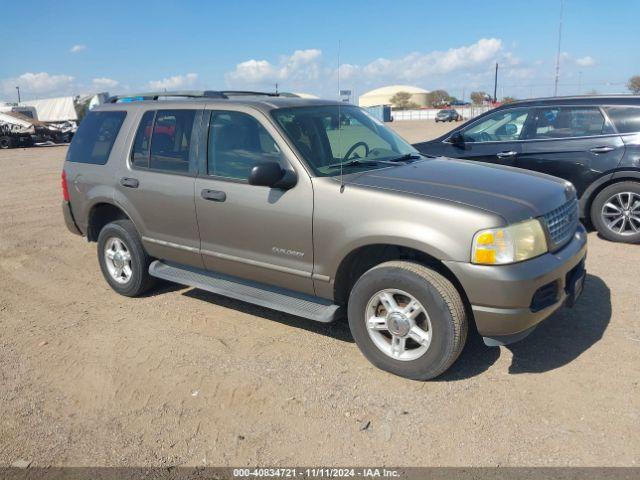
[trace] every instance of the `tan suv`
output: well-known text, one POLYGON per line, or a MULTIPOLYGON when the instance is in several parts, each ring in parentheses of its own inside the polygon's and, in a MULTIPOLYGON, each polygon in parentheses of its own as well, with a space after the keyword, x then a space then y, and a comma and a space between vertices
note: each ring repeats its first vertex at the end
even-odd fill
POLYGON ((522 339, 540 322, 564 304, 572 305, 582 290, 585 274, 586 232, 579 222, 575 190, 567 181, 518 169, 422 155, 389 129, 358 107, 342 103, 245 92, 208 91, 146 94, 114 99, 87 115, 72 142, 63 170, 64 216, 70 230, 98 243, 98 259, 105 278, 116 292, 132 297, 147 291, 157 277, 321 322, 330 322, 347 315, 353 337, 364 355, 379 368, 413 379, 430 379, 442 373, 459 357, 472 321, 488 345, 499 345, 522 339))

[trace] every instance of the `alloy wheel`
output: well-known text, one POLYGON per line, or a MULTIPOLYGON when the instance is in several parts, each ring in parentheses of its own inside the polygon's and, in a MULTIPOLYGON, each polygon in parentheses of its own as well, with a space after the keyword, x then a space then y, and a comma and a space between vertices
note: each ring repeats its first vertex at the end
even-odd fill
POLYGON ((116 237, 110 237, 105 243, 104 256, 105 264, 110 275, 117 283, 124 284, 130 281, 133 273, 131 262, 131 255, 125 243, 120 239, 116 237))
POLYGON ((432 324, 427 312, 423 305, 414 297, 408 293, 397 289, 385 289, 374 294, 367 303, 366 312, 366 325, 368 334, 378 349, 391 358, 402 361, 410 361, 418 359, 426 353, 431 343, 432 337, 432 324))
POLYGON ((607 228, 616 234, 626 236, 640 233, 640 194, 632 192, 621 192, 613 195, 605 202, 602 208, 601 214, 603 221, 607 228))

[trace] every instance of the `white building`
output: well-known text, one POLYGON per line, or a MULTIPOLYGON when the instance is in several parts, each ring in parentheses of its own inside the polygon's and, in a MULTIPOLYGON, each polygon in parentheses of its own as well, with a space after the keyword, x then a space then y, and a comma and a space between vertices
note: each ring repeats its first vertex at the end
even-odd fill
POLYGON ((363 107, 367 107, 379 105, 392 105, 391 98, 399 92, 408 92, 411 96, 410 101, 415 103, 421 107, 427 107, 429 91, 418 87, 405 85, 391 85, 372 90, 364 94, 359 97, 359 106, 363 107))

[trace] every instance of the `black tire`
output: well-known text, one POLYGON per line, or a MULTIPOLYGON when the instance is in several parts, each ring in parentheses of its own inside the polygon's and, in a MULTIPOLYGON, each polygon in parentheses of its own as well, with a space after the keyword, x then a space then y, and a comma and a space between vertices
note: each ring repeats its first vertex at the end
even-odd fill
MULTIPOLYGON (((640 224, 634 220, 633 224, 639 231, 635 233, 632 232, 632 227, 626 227, 627 234, 618 233, 609 228, 602 214, 604 205, 612 197, 619 193, 623 194, 629 192, 640 197, 640 182, 632 181, 625 181, 613 184, 605 188, 597 195, 592 203, 590 215, 592 223, 601 236, 610 241, 637 244, 640 242, 640 224)), ((634 212, 640 212, 640 207, 637 207, 634 212)), ((640 217, 640 214, 633 216, 640 217)), ((631 222, 630 218, 627 222, 631 222)))
POLYGON ((366 358, 378 368, 403 377, 415 380, 427 380, 437 377, 447 370, 459 356, 465 344, 468 330, 468 323, 462 298, 452 283, 439 273, 420 264, 404 261, 389 261, 374 267, 361 276, 352 289, 348 304, 348 319, 351 331, 357 345, 366 358), (410 294, 424 306, 430 318, 432 330, 432 338, 427 350, 422 356, 413 360, 398 360, 391 357, 378 348, 369 334, 366 324, 367 304, 374 295, 384 289, 398 289, 410 294))
POLYGON ((130 297, 135 297, 140 295, 147 291, 155 285, 156 279, 150 276, 148 272, 149 265, 154 260, 147 253, 142 244, 138 233, 133 223, 129 220, 119 220, 110 223, 103 227, 99 234, 97 250, 101 270, 106 281, 119 294, 130 297), (130 277, 126 283, 121 283, 117 282, 108 270, 105 250, 107 243, 112 237, 120 240, 126 247, 131 257, 131 273, 130 277))
POLYGON ((7 149, 12 148, 13 144, 11 137, 7 136, 1 136, 0 139, 0 149, 7 149))

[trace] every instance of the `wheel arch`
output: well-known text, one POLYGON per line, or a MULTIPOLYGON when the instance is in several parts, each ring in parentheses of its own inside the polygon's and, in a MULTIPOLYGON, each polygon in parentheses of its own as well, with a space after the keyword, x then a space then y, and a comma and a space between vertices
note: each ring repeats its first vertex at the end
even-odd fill
POLYGON ((640 171, 634 170, 621 170, 615 172, 592 183, 582 196, 580 200, 580 215, 591 223, 591 207, 595 199, 600 192, 606 188, 614 184, 626 181, 635 181, 640 183, 640 171))
POLYGON ((106 201, 99 201, 90 207, 87 217, 87 233, 86 231, 87 240, 93 242, 97 241, 100 232, 105 225, 117 220, 131 220, 131 218, 121 207, 106 201))
POLYGON ((394 243, 372 243, 354 248, 343 258, 338 267, 334 279, 334 301, 339 304, 346 304, 351 290, 358 278, 367 271, 375 266, 388 261, 397 260, 411 261, 431 268, 441 274, 452 283, 461 296, 466 308, 470 311, 470 304, 462 285, 454 274, 442 261, 430 254, 416 248, 394 243))

